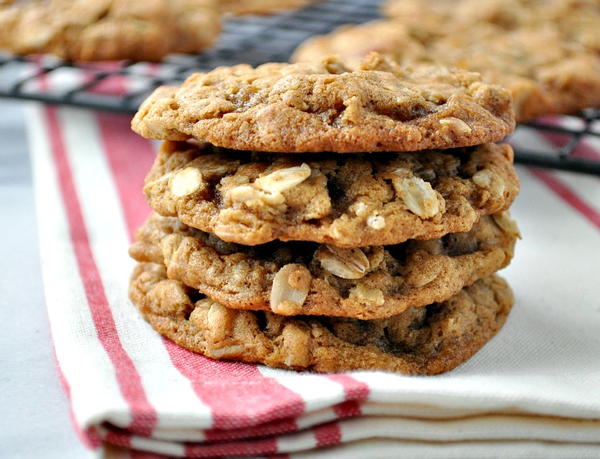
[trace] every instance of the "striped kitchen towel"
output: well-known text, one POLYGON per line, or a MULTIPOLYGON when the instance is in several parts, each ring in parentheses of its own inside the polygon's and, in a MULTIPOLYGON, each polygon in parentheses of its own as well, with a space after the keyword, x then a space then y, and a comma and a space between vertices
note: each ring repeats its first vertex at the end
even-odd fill
MULTIPOLYGON (((149 212, 140 188, 154 158, 154 145, 130 132, 128 116, 35 105, 29 107, 28 126, 37 202, 41 257, 48 313, 60 375, 70 400, 73 422, 92 455, 117 454, 136 457, 183 456, 203 457, 288 455, 292 457, 319 457, 326 454, 344 458, 385 457, 600 457, 600 180, 596 177, 560 172, 521 168, 522 192, 511 210, 525 237, 518 245, 514 262, 504 273, 515 291, 517 302, 503 330, 471 360, 450 373, 433 377, 412 377, 369 371, 330 375, 275 370, 258 365, 213 361, 182 349, 152 331, 127 299, 127 283, 134 264, 126 253, 135 231, 149 212)), ((522 146, 551 146, 558 139, 525 130, 513 140, 522 146)), ((600 159, 600 145, 589 142, 578 153, 600 159)))

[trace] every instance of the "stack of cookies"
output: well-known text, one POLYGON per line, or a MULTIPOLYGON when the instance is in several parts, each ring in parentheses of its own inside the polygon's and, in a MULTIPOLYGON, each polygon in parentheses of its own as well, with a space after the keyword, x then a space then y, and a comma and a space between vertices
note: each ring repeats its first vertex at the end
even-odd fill
POLYGON ((261 363, 274 367, 323 371, 378 369, 413 374, 433 374, 450 370, 473 355, 501 328, 514 302, 508 284, 493 273, 509 264, 519 230, 506 212, 519 190, 510 146, 497 143, 514 129, 510 95, 505 89, 482 82, 478 74, 435 67, 401 68, 373 53, 353 72, 331 57, 317 64, 266 64, 256 68, 242 65, 191 76, 181 87, 160 87, 142 106, 133 121, 133 129, 143 137, 165 140, 143 189, 155 212, 139 230, 130 253, 138 262, 130 284, 130 298, 157 331, 182 346, 211 358, 261 363))

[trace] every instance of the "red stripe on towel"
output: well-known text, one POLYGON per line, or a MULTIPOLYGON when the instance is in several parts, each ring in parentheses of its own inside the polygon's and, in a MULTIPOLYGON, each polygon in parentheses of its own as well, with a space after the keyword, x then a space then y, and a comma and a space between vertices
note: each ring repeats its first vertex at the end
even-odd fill
POLYGON ((101 136, 102 149, 107 159, 112 173, 123 210, 124 217, 130 238, 132 240, 136 230, 150 214, 150 208, 146 203, 142 192, 145 174, 149 171, 156 155, 152 147, 151 142, 132 133, 130 129, 130 117, 122 115, 99 113, 96 116, 101 136))
POLYGON ((224 444, 206 445, 188 445, 185 449, 185 457, 221 457, 256 456, 271 455, 277 453, 278 446, 275 439, 260 440, 245 442, 243 441, 224 444))
MULTIPOLYGON (((188 351, 165 339, 165 344, 172 361, 176 368, 191 381, 194 389, 199 398, 211 408, 213 416, 213 429, 227 429, 249 427, 278 419, 296 417, 304 412, 304 402, 300 396, 272 379, 263 376, 255 366, 246 364, 214 361, 188 351), (225 390, 224 384, 231 381, 231 390, 225 390), (241 383, 247 390, 240 390, 241 383)), ((121 117, 117 117, 111 120, 99 115, 103 146, 116 186, 130 237, 134 234, 137 227, 147 215, 148 208, 141 189, 144 177, 155 154, 151 143, 139 137, 130 131, 128 119, 121 117), (126 155, 130 164, 121 169, 123 161, 122 155, 126 155)))
POLYGON ((369 395, 369 386, 365 383, 357 380, 350 375, 344 374, 332 374, 327 377, 343 386, 346 396, 346 401, 354 401, 361 402, 366 400, 369 395))
POLYGON ((535 177, 543 183, 566 203, 577 211, 591 223, 599 229, 600 229, 600 214, 579 197, 572 189, 551 172, 546 171, 530 167, 529 172, 535 177))
POLYGON ((304 401, 299 395, 283 386, 273 379, 263 376, 255 365, 234 362, 214 361, 179 347, 172 342, 167 341, 173 361, 178 369, 191 380, 195 391, 202 401, 211 407, 213 415, 213 428, 218 429, 234 429, 255 426, 275 420, 296 417, 304 412, 304 401))
POLYGON ((323 447, 332 446, 340 444, 342 436, 340 428, 338 422, 330 423, 317 427, 314 430, 314 434, 316 441, 316 446, 320 448, 323 447))
POLYGON ((150 435, 156 423, 157 413, 149 402, 142 385, 140 377, 131 359, 122 346, 106 296, 99 272, 92 253, 86 228, 66 152, 65 145, 55 107, 49 107, 44 111, 60 190, 66 212, 70 234, 80 275, 98 338, 109 357, 115 369, 116 378, 123 396, 130 408, 132 415, 130 429, 143 435, 150 435))
POLYGON ((369 386, 365 383, 357 380, 350 375, 342 374, 328 375, 328 378, 342 385, 344 389, 346 402, 334 406, 333 408, 336 414, 340 418, 345 418, 362 415, 361 414, 360 402, 367 400, 369 393, 369 386))
POLYGON ((219 430, 217 429, 205 430, 204 433, 208 441, 220 441, 231 440, 248 439, 276 435, 289 434, 298 430, 298 426, 295 418, 277 420, 256 426, 241 429, 219 430))

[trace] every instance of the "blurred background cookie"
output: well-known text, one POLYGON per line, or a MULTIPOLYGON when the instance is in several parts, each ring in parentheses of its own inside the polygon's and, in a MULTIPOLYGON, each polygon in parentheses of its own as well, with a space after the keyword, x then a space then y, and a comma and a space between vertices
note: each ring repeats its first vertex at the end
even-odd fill
POLYGON ((16 2, 0 8, 0 48, 18 54, 50 53, 67 60, 82 61, 116 60, 127 59, 138 61, 159 61, 169 53, 196 53, 211 45, 218 36, 220 29, 220 15, 216 0, 149 0, 145 1, 113 0, 53 0, 47 1, 32 0, 16 2))
MULTIPOLYGON (((416 66, 432 64, 464 69, 480 73, 484 81, 497 84, 508 89, 512 94, 516 119, 521 122, 545 115, 577 112, 583 108, 600 106, 600 58, 597 47, 588 46, 573 33, 540 21, 517 23, 513 28, 505 28, 492 22, 479 22, 462 24, 460 20, 437 26, 400 17, 389 20, 381 20, 361 25, 345 26, 327 35, 309 39, 296 50, 292 58, 294 62, 315 62, 329 55, 336 55, 347 65, 356 68, 363 56, 372 51, 377 51, 392 58, 402 65, 416 66)), ((593 37, 587 36, 587 41, 593 42, 593 37)))
POLYGON ((318 0, 217 0, 219 3, 219 8, 223 13, 236 15, 257 14, 262 15, 267 14, 271 14, 291 9, 299 8, 315 1, 320 1, 318 0))

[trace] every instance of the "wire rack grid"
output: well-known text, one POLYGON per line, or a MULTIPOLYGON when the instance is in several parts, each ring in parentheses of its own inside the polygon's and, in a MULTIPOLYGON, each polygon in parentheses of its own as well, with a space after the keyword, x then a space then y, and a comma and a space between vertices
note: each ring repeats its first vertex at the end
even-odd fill
MULTIPOLYGON (((179 55, 169 56, 159 64, 138 63, 126 61, 111 64, 66 62, 50 56, 32 58, 0 54, 0 97, 5 97, 116 112, 134 113, 142 101, 158 86, 164 84, 178 84, 193 72, 209 70, 221 65, 244 63, 255 65, 267 62, 285 62, 297 46, 311 36, 326 33, 344 24, 360 23, 379 18, 378 0, 329 0, 311 4, 301 9, 272 16, 245 16, 226 20, 218 43, 211 49, 197 55, 179 55), (58 85, 40 84, 49 79, 62 82, 58 85), (120 90, 114 90, 114 81, 119 81, 120 90)), ((600 155, 588 146, 595 143, 600 147, 600 110, 588 110, 575 117, 547 118, 518 127, 516 136, 527 130, 533 130, 548 140, 543 149, 516 148, 516 161, 525 164, 600 175, 600 155)))

